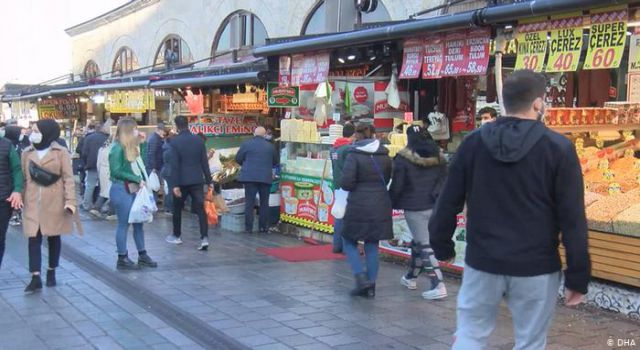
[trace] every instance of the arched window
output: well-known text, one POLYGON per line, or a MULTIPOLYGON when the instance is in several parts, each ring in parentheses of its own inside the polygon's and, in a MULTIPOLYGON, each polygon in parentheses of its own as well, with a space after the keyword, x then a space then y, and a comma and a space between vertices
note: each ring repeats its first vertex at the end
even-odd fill
POLYGON ((165 68, 169 68, 193 62, 193 57, 190 49, 186 42, 180 37, 176 35, 170 35, 165 38, 159 47, 155 56, 154 65, 154 70, 165 68))
MULTIPOLYGON (((324 0, 319 0, 305 21, 301 33, 303 35, 320 34, 329 33, 326 29, 326 6, 324 0)), ((365 23, 379 22, 390 21, 391 19, 390 15, 383 3, 379 0, 377 8, 373 13, 362 13, 362 22, 365 23)))
POLYGON ((119 49, 115 57, 112 69, 112 76, 121 76, 138 69, 139 67, 138 61, 132 49, 128 47, 123 47, 119 49))
POLYGON ((216 56, 236 50, 257 46, 261 46, 265 44, 268 36, 265 26, 256 15, 246 11, 239 11, 228 16, 222 24, 215 38, 212 48, 212 56, 216 56))
POLYGON ((98 66, 96 62, 92 60, 89 60, 86 64, 83 71, 83 76, 85 80, 89 80, 94 78, 100 75, 100 71, 98 66))

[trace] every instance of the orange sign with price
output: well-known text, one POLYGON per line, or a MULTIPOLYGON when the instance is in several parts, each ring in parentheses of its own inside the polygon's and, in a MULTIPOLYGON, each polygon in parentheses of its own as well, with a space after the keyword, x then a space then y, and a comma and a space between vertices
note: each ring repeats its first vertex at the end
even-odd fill
POLYGON ((535 18, 520 23, 517 29, 518 33, 516 37, 517 43, 517 57, 515 67, 516 70, 529 69, 540 73, 542 70, 547 49, 547 25, 546 18, 535 18))
POLYGON ((583 42, 582 37, 583 28, 582 11, 574 13, 552 17, 550 26, 551 30, 549 46, 549 55, 546 66, 546 72, 563 72, 576 71, 578 66, 583 42))
POLYGON ((592 11, 589 40, 589 44, 584 65, 584 69, 607 69, 618 68, 621 62, 623 56, 626 39, 628 13, 626 5, 615 7, 592 11))

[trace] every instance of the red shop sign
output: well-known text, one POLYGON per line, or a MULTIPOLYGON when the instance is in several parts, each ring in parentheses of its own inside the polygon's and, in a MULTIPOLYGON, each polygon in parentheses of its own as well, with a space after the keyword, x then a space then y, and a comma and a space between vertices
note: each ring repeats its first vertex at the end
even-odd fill
POLYGON ((414 79, 419 77, 422 65, 424 54, 424 40, 420 38, 421 39, 409 39, 404 42, 403 53, 403 59, 402 68, 399 77, 401 79, 414 79))
POLYGON ((329 73, 330 59, 329 53, 319 53, 321 54, 297 55, 293 55, 291 66, 291 85, 296 86, 316 84, 326 81, 329 73))
POLYGON ((280 87, 286 87, 291 86, 291 56, 280 56, 279 61, 279 77, 278 81, 280 87))
POLYGON ((445 35, 444 48, 443 67, 441 71, 441 76, 456 76, 465 75, 467 69, 469 56, 468 51, 468 47, 466 41, 466 31, 462 32, 456 32, 445 35))
POLYGON ((474 29, 469 31, 466 39, 466 43, 468 55, 468 60, 465 75, 482 75, 486 74, 489 62, 490 31, 487 29, 474 29))
POLYGON ((423 61, 422 74, 422 79, 435 79, 440 78, 443 64, 444 44, 441 36, 434 36, 425 38, 425 53, 423 61))
POLYGON ((294 86, 299 86, 301 85, 301 81, 304 55, 300 54, 297 54, 292 56, 291 61, 291 85, 294 86))

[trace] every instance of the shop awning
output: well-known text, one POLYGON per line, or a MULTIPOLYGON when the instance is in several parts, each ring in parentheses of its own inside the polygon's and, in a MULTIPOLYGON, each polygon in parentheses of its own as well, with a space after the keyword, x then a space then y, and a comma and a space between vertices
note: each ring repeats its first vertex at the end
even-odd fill
POLYGON ((150 83, 150 87, 155 88, 193 87, 206 86, 210 86, 241 83, 256 82, 260 80, 259 76, 260 72, 253 71, 251 72, 238 73, 192 77, 188 77, 176 79, 162 80, 150 83))
POLYGON ((397 40, 425 34, 455 30, 501 23, 511 23, 520 19, 538 16, 556 14, 583 9, 619 4, 626 4, 633 1, 627 0, 537 0, 500 6, 488 7, 472 11, 400 23, 374 28, 334 34, 263 46, 254 50, 254 56, 273 56, 355 46, 389 40, 397 40))
POLYGON ((140 81, 118 82, 108 83, 104 84, 86 85, 62 88, 55 88, 53 86, 48 90, 42 92, 18 96, 5 97, 1 98, 3 102, 8 102, 22 100, 32 100, 50 96, 72 94, 82 93, 92 91, 105 91, 123 89, 123 90, 130 89, 144 88, 149 86, 150 82, 149 80, 138 80, 140 81))

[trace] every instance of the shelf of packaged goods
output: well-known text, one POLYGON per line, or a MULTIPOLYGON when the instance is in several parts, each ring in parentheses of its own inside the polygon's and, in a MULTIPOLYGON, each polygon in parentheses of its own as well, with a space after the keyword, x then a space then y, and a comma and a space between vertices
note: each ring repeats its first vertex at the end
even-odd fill
POLYGON ((571 133, 586 132, 609 131, 615 131, 636 130, 640 130, 640 124, 612 124, 610 125, 589 125, 555 126, 547 126, 551 129, 561 133, 571 133))
MULTIPOLYGON (((637 287, 640 287, 640 237, 635 237, 595 231, 589 231, 589 251, 591 259, 592 269, 592 276, 598 278, 637 287)), ((561 245, 560 250, 563 265, 566 261, 564 248, 561 245)))

